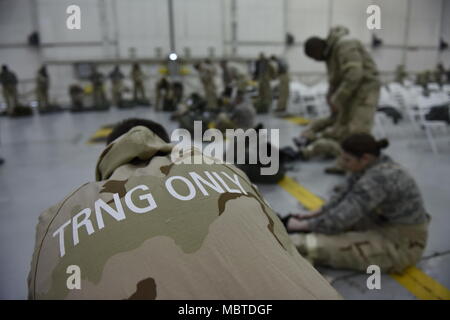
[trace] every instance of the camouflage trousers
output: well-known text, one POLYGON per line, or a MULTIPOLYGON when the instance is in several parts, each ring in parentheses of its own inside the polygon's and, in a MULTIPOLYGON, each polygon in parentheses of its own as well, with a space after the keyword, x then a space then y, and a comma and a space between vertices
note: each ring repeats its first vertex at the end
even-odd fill
POLYGON ((359 89, 354 98, 349 102, 348 106, 339 111, 333 134, 328 137, 341 141, 351 134, 356 133, 370 133, 373 127, 375 114, 378 104, 380 88, 379 84, 372 84, 359 89))
POLYGON ((112 97, 114 105, 118 106, 121 103, 122 99, 122 84, 121 82, 117 82, 112 84, 112 97))
POLYGON ((166 93, 161 93, 160 90, 157 89, 155 95, 155 109, 157 110, 162 110, 161 101, 164 101, 166 93))
POLYGON ((279 77, 279 96, 278 98, 276 111, 286 111, 288 103, 289 95, 289 78, 287 74, 284 74, 279 77))
POLYGON ((332 157, 337 157, 340 153, 340 142, 350 135, 356 133, 370 133, 373 127, 375 114, 378 103, 380 86, 377 84, 372 84, 360 89, 350 103, 350 104, 338 112, 336 120, 332 124, 331 119, 320 119, 319 123, 315 124, 316 127, 326 127, 320 132, 315 135, 314 140, 304 151, 304 156, 310 158, 319 156, 332 157))
POLYGON ((144 86, 142 81, 135 81, 134 84, 133 94, 133 98, 135 101, 138 100, 146 100, 146 98, 144 86))
POLYGON ((210 83, 203 83, 204 93, 205 94, 206 106, 208 110, 216 110, 218 107, 216 91, 216 87, 214 86, 212 82, 210 83))
POLYGON ((39 108, 46 108, 49 106, 48 93, 48 89, 46 88, 39 88, 39 86, 36 90, 36 92, 39 108))
POLYGON ((105 105, 106 103, 106 98, 103 86, 93 87, 93 97, 94 107, 101 107, 105 105))
POLYGON ((314 141, 303 149, 303 154, 307 159, 320 156, 329 157, 337 157, 340 153, 340 146, 338 142, 333 139, 321 138, 323 136, 327 136, 333 129, 336 121, 336 117, 330 116, 329 117, 316 119, 317 120, 312 121, 308 128, 303 134, 307 139, 314 141))
POLYGON ((16 109, 17 103, 17 90, 15 86, 3 86, 3 94, 5 102, 7 106, 7 110, 6 110, 9 115, 13 114, 15 107, 16 109))
POLYGON ((339 156, 341 151, 341 147, 337 141, 333 139, 319 138, 310 144, 302 150, 304 157, 308 159, 316 157, 335 158, 339 156))
POLYGON ((267 79, 261 79, 259 82, 259 96, 256 105, 256 111, 259 113, 267 113, 270 109, 272 101, 272 94, 270 85, 270 81, 267 79))
POLYGON ((420 259, 426 245, 428 231, 428 222, 420 225, 401 225, 381 227, 364 231, 354 231, 333 235, 314 233, 303 233, 291 234, 290 238, 296 246, 300 254, 311 261, 314 265, 319 265, 342 269, 348 269, 362 271, 366 271, 369 265, 378 265, 383 272, 394 272, 399 273, 409 266, 415 265, 420 259))

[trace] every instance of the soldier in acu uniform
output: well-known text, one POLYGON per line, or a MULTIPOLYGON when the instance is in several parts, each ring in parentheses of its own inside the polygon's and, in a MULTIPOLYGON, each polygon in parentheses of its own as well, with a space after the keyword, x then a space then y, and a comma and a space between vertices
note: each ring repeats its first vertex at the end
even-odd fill
POLYGON ((287 63, 283 60, 272 55, 271 60, 275 62, 277 66, 277 75, 279 82, 278 86, 279 94, 277 102, 277 106, 274 112, 281 113, 285 113, 288 106, 289 96, 289 87, 290 79, 288 71, 288 67, 287 63))
POLYGON ((348 32, 347 28, 340 26, 331 29, 330 33, 326 40, 315 37, 309 38, 305 44, 305 54, 315 60, 326 62, 329 85, 329 91, 327 97, 328 103, 332 111, 336 116, 332 129, 328 130, 323 136, 304 151, 307 157, 312 157, 328 153, 332 153, 339 147, 339 143, 351 134, 356 133, 370 133, 373 126, 375 112, 378 105, 380 87, 379 74, 375 63, 360 41, 347 38, 348 32))
POLYGON ((134 101, 136 102, 140 102, 145 103, 147 99, 146 97, 144 85, 144 75, 138 63, 134 63, 132 68, 131 77, 133 81, 134 86, 133 93, 134 101))
POLYGON ((0 74, 0 81, 2 85, 2 89, 5 102, 7 106, 6 114, 13 115, 18 102, 17 93, 17 86, 18 82, 17 77, 14 72, 10 71, 6 65, 2 65, 2 70, 0 74))
POLYGON ((37 228, 36 244, 28 280, 30 299, 340 299, 339 295, 321 275, 299 254, 276 215, 244 173, 232 165, 224 163, 183 164, 183 159, 206 160, 202 154, 194 150, 181 155, 174 151, 167 133, 160 125, 148 120, 132 119, 119 124, 110 135, 107 146, 101 154, 96 167, 96 182, 87 182, 40 216, 37 228), (67 270, 70 266, 77 266, 80 277, 79 290, 73 289, 67 270))
POLYGON ((283 219, 288 231, 292 233, 291 238, 301 254, 308 257, 313 263, 333 267, 365 271, 369 265, 377 265, 385 272, 400 272, 407 267, 414 265, 419 261, 426 245, 428 232, 429 216, 425 210, 420 192, 414 180, 406 170, 387 156, 379 152, 388 145, 387 140, 377 141, 370 135, 362 133, 350 136, 341 143, 343 164, 352 174, 347 181, 322 208, 312 213, 288 216, 283 219))
POLYGON ((215 81, 216 71, 210 60, 206 59, 204 62, 196 64, 194 67, 198 71, 202 85, 203 85, 204 91, 205 99, 207 103, 207 109, 212 111, 217 110, 218 106, 217 99, 217 91, 215 81))
POLYGON ((276 71, 272 64, 262 52, 256 62, 256 68, 254 76, 254 79, 258 81, 258 100, 256 104, 256 109, 258 113, 267 113, 270 109, 272 102, 272 93, 270 85, 270 81, 275 78, 276 71))
POLYGON ((94 65, 90 79, 92 83, 93 96, 94 108, 100 108, 104 107, 107 103, 103 84, 104 84, 104 75, 98 71, 96 67, 94 65))
POLYGON ((114 70, 110 73, 109 77, 110 77, 112 85, 112 93, 113 103, 117 106, 121 105, 122 100, 122 96, 123 82, 124 76, 119 67, 120 66, 115 66, 114 70))
POLYGON ((41 110, 46 110, 49 106, 48 92, 49 88, 50 80, 47 71, 46 66, 42 66, 39 70, 37 74, 36 85, 36 91, 39 108, 41 110))

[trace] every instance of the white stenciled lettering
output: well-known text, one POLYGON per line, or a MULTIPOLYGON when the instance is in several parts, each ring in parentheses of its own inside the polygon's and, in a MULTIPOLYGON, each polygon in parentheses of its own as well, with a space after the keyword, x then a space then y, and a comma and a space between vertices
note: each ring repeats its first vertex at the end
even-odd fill
POLYGON ((136 213, 142 214, 151 211, 157 207, 157 205, 151 193, 146 193, 139 196, 139 200, 144 201, 145 199, 148 203, 148 206, 142 207, 138 207, 133 203, 132 199, 132 195, 134 191, 139 190, 147 191, 150 189, 145 185, 138 185, 126 193, 125 197, 125 201, 129 209, 136 213))
POLYGON ((116 208, 116 210, 115 210, 101 199, 98 199, 95 203, 95 211, 97 222, 98 228, 100 229, 104 228, 104 223, 102 213, 102 209, 105 211, 115 219, 118 221, 124 220, 126 217, 118 194, 116 193, 117 194, 113 194, 113 197, 116 208))
POLYGON ((227 191, 227 192, 234 193, 242 193, 237 189, 231 189, 220 176, 218 173, 214 172, 213 173, 213 174, 222 184, 227 191))
POLYGON ((73 241, 75 247, 79 242, 79 236, 78 231, 80 227, 85 226, 85 227, 87 231, 88 235, 90 235, 94 233, 94 229, 90 220, 89 219, 91 213, 91 209, 87 208, 85 208, 80 212, 73 217, 72 219, 73 241), (78 218, 83 215, 84 215, 83 221, 79 222, 78 223, 78 218))
POLYGON ((59 241, 60 257, 62 257, 65 255, 65 251, 64 234, 64 228, 71 224, 71 220, 70 220, 68 221, 67 221, 61 226, 53 233, 53 237, 56 237, 54 236, 59 235, 59 241))
POLYGON ((209 194, 203 185, 205 185, 209 187, 219 193, 224 193, 224 190, 217 181, 213 178, 209 172, 205 171, 205 175, 208 177, 209 181, 205 179, 198 174, 194 172, 190 172, 189 174, 192 178, 200 190, 205 196, 209 196, 209 194))
POLYGON ((241 190, 243 194, 247 195, 247 193, 242 186, 236 173, 232 176, 235 178, 231 178, 226 172, 221 172, 224 176, 237 185, 241 190))
POLYGON ((196 190, 194 186, 187 178, 180 176, 173 176, 168 179, 167 179, 165 184, 167 189, 172 196, 180 200, 186 201, 194 198, 196 194, 196 190), (176 191, 175 190, 173 186, 173 181, 177 181, 175 180, 181 181, 187 186, 189 190, 189 194, 185 196, 181 195, 176 191))

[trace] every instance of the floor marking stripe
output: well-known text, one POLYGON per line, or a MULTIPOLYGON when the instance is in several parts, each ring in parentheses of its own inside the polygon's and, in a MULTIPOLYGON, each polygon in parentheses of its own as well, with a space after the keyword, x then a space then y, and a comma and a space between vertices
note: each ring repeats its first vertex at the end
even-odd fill
MULTIPOLYGON (((450 300, 450 290, 445 287, 416 267, 408 267, 402 274, 390 274, 390 276, 415 296, 419 299, 426 300, 450 300)), ((322 199, 314 194, 291 178, 286 176, 278 184, 286 191, 296 198, 303 206, 309 210, 317 210, 325 203, 322 199)))
POLYGON ((310 120, 305 118, 296 116, 291 116, 293 117, 289 117, 283 118, 283 119, 295 124, 302 125, 306 125, 310 123, 310 120))
POLYGON ((108 136, 112 131, 112 128, 109 128, 105 127, 96 131, 90 138, 87 143, 90 144, 97 142, 100 142, 98 141, 95 140, 102 140, 101 142, 104 142, 108 136))
POLYGON ((277 183, 285 190, 297 199, 303 206, 309 210, 317 210, 323 205, 324 201, 320 198, 299 184, 291 178, 286 175, 282 180, 277 183))
POLYGON ((410 267, 401 275, 391 274, 391 278, 392 277, 406 288, 415 296, 419 299, 426 300, 450 300, 450 291, 445 287, 432 278, 427 275, 416 267, 410 267))

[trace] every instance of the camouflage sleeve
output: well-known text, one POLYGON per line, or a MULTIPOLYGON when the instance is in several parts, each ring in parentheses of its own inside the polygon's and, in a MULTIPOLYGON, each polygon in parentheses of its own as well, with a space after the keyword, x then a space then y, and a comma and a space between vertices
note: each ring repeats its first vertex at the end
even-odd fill
POLYGON ((335 198, 330 205, 325 205, 320 216, 308 219, 309 226, 312 232, 316 232, 330 234, 342 232, 347 230, 357 223, 367 215, 381 203, 387 197, 387 191, 374 174, 367 174, 354 184, 351 190, 346 195, 340 194, 341 198, 335 198))
POLYGON ((315 119, 317 120, 313 120, 309 126, 308 130, 312 131, 314 133, 321 131, 335 123, 335 117, 332 115, 328 116, 330 117, 315 119))
POLYGON ((338 62, 340 66, 341 73, 343 74, 341 81, 336 89, 332 94, 330 98, 331 102, 336 105, 338 109, 344 106, 349 97, 350 97, 359 84, 363 76, 364 69, 363 68, 363 58, 359 51, 358 46, 353 42, 344 42, 338 49, 338 62))

